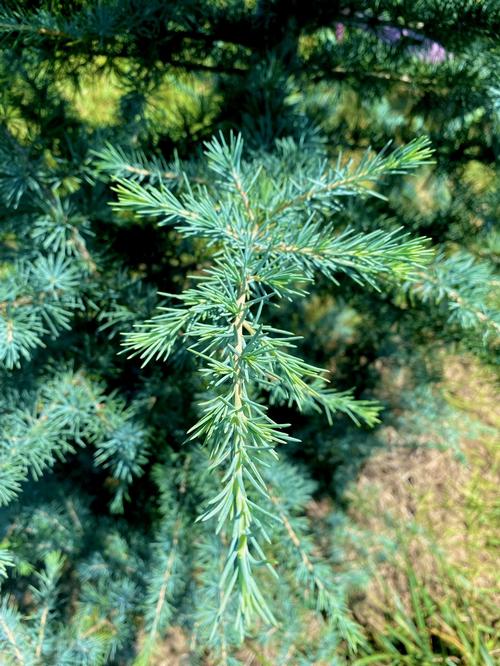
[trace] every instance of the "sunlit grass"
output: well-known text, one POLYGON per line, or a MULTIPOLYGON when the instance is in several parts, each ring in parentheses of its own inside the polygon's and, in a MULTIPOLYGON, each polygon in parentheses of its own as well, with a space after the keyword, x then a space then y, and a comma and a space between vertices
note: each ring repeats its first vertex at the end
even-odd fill
POLYGON ((460 462, 449 450, 423 449, 419 453, 404 451, 382 452, 371 461, 356 490, 352 495, 354 516, 369 532, 372 543, 369 558, 374 578, 358 614, 368 633, 370 648, 365 656, 354 663, 358 666, 366 664, 436 664, 473 666, 496 664, 500 658, 498 628, 495 627, 500 599, 500 581, 498 571, 498 548, 500 541, 500 504, 498 496, 500 469, 498 438, 500 418, 494 372, 468 357, 447 357, 446 373, 442 388, 447 401, 462 417, 464 425, 460 443, 466 462, 460 462), (476 430, 472 436, 466 424, 472 418, 484 427, 476 430), (380 545, 385 540, 393 545, 382 557, 380 545))
POLYGON ((219 106, 218 99, 214 93, 210 76, 203 74, 199 75, 165 72, 164 76, 159 75, 156 83, 145 86, 134 85, 134 76, 131 70, 129 83, 124 83, 123 75, 129 67, 126 61, 121 64, 120 77, 111 68, 104 57, 99 57, 79 68, 77 77, 61 79, 59 86, 61 95, 69 105, 72 112, 79 120, 94 128, 103 128, 109 126, 117 126, 122 122, 121 107, 123 101, 137 95, 137 113, 142 115, 152 135, 166 134, 174 141, 184 136, 187 130, 193 134, 203 130, 211 121, 219 106))

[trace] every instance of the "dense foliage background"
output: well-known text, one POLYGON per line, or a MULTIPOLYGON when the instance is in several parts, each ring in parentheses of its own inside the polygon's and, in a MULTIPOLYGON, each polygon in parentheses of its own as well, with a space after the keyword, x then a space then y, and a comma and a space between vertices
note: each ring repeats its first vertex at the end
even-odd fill
MULTIPOLYGON (((426 523, 413 509, 403 513, 368 483, 374 459, 416 480, 430 450, 448 450, 443 484, 467 495, 467 506, 481 506, 466 518, 493 535, 491 488, 496 482, 493 406, 464 412, 464 403, 495 405, 488 388, 498 352, 498 190, 496 178, 500 114, 500 8, 496 1, 382 0, 375 2, 167 2, 160 0, 0 2, 0 278, 0 484, 3 592, 0 626, 1 663, 41 664, 224 663, 299 664, 495 663, 494 576, 487 573, 494 538, 475 531, 486 582, 478 586, 466 564, 458 573, 433 545, 411 546, 406 529, 422 538, 426 523), (258 569, 259 586, 268 591, 278 627, 259 617, 245 627, 245 642, 235 627, 235 606, 221 612, 221 575, 228 545, 210 523, 194 523, 218 484, 200 441, 186 443, 186 434, 196 421, 207 384, 191 354, 178 348, 167 363, 154 360, 145 366, 122 354, 122 336, 172 302, 165 294, 179 294, 212 264, 217 247, 199 231, 182 235, 149 207, 143 217, 130 205, 130 192, 171 190, 178 197, 201 185, 222 203, 225 197, 203 155, 203 143, 242 134, 244 169, 272 173, 277 188, 300 187, 300 177, 316 188, 325 167, 348 163, 355 174, 367 149, 385 153, 427 135, 434 152, 412 175, 388 172, 379 181, 358 179, 356 190, 327 204, 304 198, 336 238, 343 232, 397 234, 400 256, 382 246, 379 268, 343 267, 341 256, 308 287, 308 297, 286 301, 266 314, 268 325, 294 332, 302 359, 330 371, 334 389, 381 403, 380 424, 336 412, 330 425, 322 414, 275 404, 269 413, 297 439, 279 448, 280 463, 269 473, 273 511, 279 518, 265 556, 280 572, 280 582, 258 569), (403 232, 430 239, 413 274, 405 276, 403 232), (492 461, 479 476, 491 486, 468 492, 460 471, 477 458, 492 461), (366 583, 383 579, 378 603, 390 611, 375 614, 366 583), (415 563, 430 557, 437 587, 426 586, 415 563), (394 598, 385 566, 399 557, 393 576, 406 581, 394 598), (379 523, 386 508, 392 521, 390 534, 379 523)), ((433 477, 443 473, 431 466, 418 497, 434 492, 433 477)), ((263 202, 272 195, 272 181, 258 193, 263 202)), ((453 524, 454 498, 442 524, 453 524)))

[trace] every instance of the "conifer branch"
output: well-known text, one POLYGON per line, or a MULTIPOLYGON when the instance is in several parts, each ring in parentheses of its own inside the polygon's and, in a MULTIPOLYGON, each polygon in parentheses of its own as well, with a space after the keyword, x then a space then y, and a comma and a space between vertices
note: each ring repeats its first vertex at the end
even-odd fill
MULTIPOLYGON (((98 173, 109 174, 113 179, 132 178, 140 182, 146 179, 153 181, 159 181, 163 180, 181 182, 183 178, 183 174, 177 161, 168 164, 160 157, 147 158, 141 151, 127 151, 119 147, 106 143, 104 149, 97 151, 92 151, 96 159, 95 169, 98 173)), ((199 184, 206 184, 206 179, 196 176, 192 176, 192 182, 199 184)))
POLYGON ((355 169, 350 161, 345 167, 340 167, 341 159, 340 155, 334 170, 325 169, 316 179, 312 187, 302 184, 303 191, 288 199, 283 200, 272 211, 272 217, 282 215, 287 209, 325 198, 327 203, 331 196, 362 195, 381 196, 368 185, 378 180, 383 176, 394 174, 402 174, 423 165, 431 163, 432 152, 429 141, 425 136, 415 140, 406 146, 397 148, 391 153, 387 155, 387 147, 381 153, 374 155, 367 151, 355 169))
POLYGON ((49 605, 47 604, 43 609, 41 614, 40 623, 39 627, 38 640, 35 650, 35 656, 40 659, 43 646, 47 621, 49 612, 49 605))
POLYGON ((463 329, 471 328, 478 328, 483 330, 486 338, 493 333, 497 339, 500 332, 500 323, 497 311, 492 308, 490 303, 495 292, 495 273, 492 266, 488 262, 477 260, 469 253, 462 251, 446 257, 438 257, 436 262, 425 272, 419 272, 417 281, 406 286, 410 293, 416 296, 425 302, 448 303, 449 321, 458 323, 463 329))
MULTIPOLYGON (((290 539, 297 550, 306 569, 312 574, 314 574, 314 566, 306 551, 303 548, 299 537, 293 528, 284 510, 281 508, 279 500, 273 493, 269 493, 269 498, 273 505, 277 508, 280 519, 290 539)), ((324 586, 321 580, 318 579, 316 583, 319 590, 323 590, 324 586)))
POLYGON ((147 429, 138 425, 133 411, 125 409, 122 401, 116 397, 112 398, 104 394, 102 386, 91 381, 81 372, 67 372, 46 381, 44 387, 35 398, 33 406, 21 405, 12 415, 7 424, 10 428, 2 433, 5 449, 0 449, 0 505, 6 505, 16 497, 29 474, 37 479, 59 459, 73 452, 76 444, 81 446, 92 443, 96 445, 96 462, 106 467, 117 463, 112 469, 119 483, 118 488, 127 487, 134 477, 142 474, 142 465, 147 461, 147 429))
POLYGON ((21 666, 25 666, 25 660, 22 654, 16 641, 15 635, 5 620, 2 613, 0 611, 0 626, 9 643, 12 647, 17 661, 21 666))
POLYGON ((110 629, 114 629, 114 627, 110 621, 105 618, 101 618, 100 620, 81 633, 80 638, 85 639, 97 633, 105 627, 109 627, 110 629))
POLYGON ((174 527, 172 538, 172 543, 170 547, 170 550, 163 574, 162 581, 151 627, 149 634, 149 639, 153 642, 156 640, 163 608, 166 601, 167 588, 171 577, 175 559, 177 555, 177 548, 179 536, 180 525, 180 521, 177 521, 174 527))
POLYGON ((264 219, 262 201, 251 202, 249 193, 259 180, 271 177, 262 169, 253 169, 242 160, 242 137, 231 136, 228 143, 222 137, 205 145, 209 168, 216 174, 215 193, 201 187, 196 194, 188 184, 188 193, 179 198, 164 187, 144 186, 135 181, 119 180, 117 207, 134 209, 139 215, 160 215, 160 224, 174 224, 181 235, 197 236, 223 245, 214 256, 214 267, 198 277, 198 284, 177 297, 183 303, 180 308, 169 307, 125 336, 125 349, 149 362, 153 357, 165 359, 170 355, 176 342, 182 342, 198 360, 201 374, 206 379, 209 396, 201 405, 202 416, 189 432, 190 437, 208 445, 212 470, 222 469, 221 488, 199 520, 217 519, 217 533, 229 529, 229 548, 220 584, 223 592, 217 616, 221 618, 233 592, 238 598, 236 624, 240 635, 256 615, 268 623, 276 622, 256 582, 256 566, 269 565, 258 539, 265 537, 267 521, 282 518, 271 514, 263 507, 270 497, 262 472, 276 456, 275 447, 291 439, 256 399, 260 390, 269 390, 272 400, 293 403, 301 410, 322 408, 330 419, 337 410, 374 425, 379 407, 365 401, 355 401, 351 395, 326 389, 323 371, 286 352, 295 336, 285 331, 278 331, 261 321, 267 304, 275 300, 305 295, 299 284, 312 280, 319 271, 331 278, 340 269, 361 283, 374 284, 374 277, 387 272, 400 279, 410 276, 430 255, 421 240, 409 240, 387 233, 334 235, 332 227, 321 228, 319 222, 302 220, 307 201, 317 199, 320 205, 329 206, 333 197, 364 193, 364 183, 387 173, 402 173, 427 161, 429 153, 427 140, 421 140, 383 156, 365 156, 363 163, 351 172, 351 165, 331 171, 323 169, 311 190, 311 177, 300 174, 294 181, 281 183, 284 192, 301 190, 291 198, 275 195, 281 203, 269 206, 264 219), (287 214, 296 216, 292 225, 287 214))

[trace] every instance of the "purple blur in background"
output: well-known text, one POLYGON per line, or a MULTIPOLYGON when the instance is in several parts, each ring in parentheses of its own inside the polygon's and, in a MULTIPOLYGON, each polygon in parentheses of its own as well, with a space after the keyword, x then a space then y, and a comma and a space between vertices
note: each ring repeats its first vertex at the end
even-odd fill
MULTIPOLYGON (((405 38, 409 38, 419 43, 407 46, 407 52, 417 57, 425 62, 436 64, 443 62, 447 56, 446 51, 442 45, 437 42, 427 38, 419 33, 408 29, 403 29, 393 26, 384 26, 375 30, 368 26, 359 25, 362 29, 374 32, 383 42, 387 43, 394 44, 405 38)), ((344 40, 345 32, 345 27, 343 23, 336 23, 335 30, 336 39, 339 43, 344 40)))

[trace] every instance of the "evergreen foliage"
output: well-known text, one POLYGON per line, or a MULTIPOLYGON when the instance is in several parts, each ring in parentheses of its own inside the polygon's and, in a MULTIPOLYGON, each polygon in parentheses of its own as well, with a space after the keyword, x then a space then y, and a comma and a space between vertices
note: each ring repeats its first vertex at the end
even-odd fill
POLYGON ((378 423, 395 423, 404 433, 420 432, 418 418, 436 420, 428 388, 440 375, 438 349, 455 345, 494 360, 499 332, 495 177, 500 107, 499 7, 497 3, 381 0, 368 7, 362 2, 166 2, 158 0, 37 0, 0 3, 0 405, 0 573, 4 597, 0 609, 0 655, 5 664, 149 664, 172 625, 184 628, 192 663, 237 664, 241 643, 272 644, 276 664, 345 663, 369 648, 349 606, 350 595, 365 577, 343 561, 348 519, 341 512, 342 492, 373 447, 380 445, 378 423), (409 390, 389 399, 379 385, 387 358, 410 371, 409 390), (314 496, 333 496, 339 510, 318 518, 311 511, 314 496), (406 421, 398 417, 409 398, 414 410, 406 421), (307 624, 316 622, 314 636, 303 636, 307 624))

